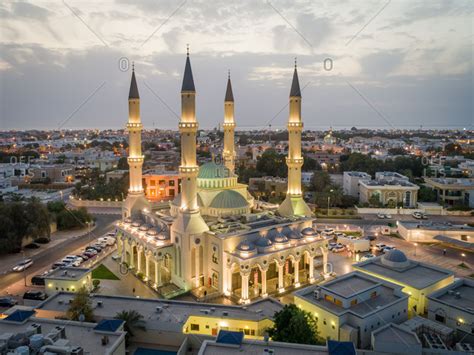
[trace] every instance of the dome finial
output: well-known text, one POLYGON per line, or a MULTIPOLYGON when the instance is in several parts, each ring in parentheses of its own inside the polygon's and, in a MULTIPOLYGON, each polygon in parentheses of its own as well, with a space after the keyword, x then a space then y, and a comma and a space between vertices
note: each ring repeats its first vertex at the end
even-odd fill
POLYGON ((230 79, 230 69, 228 69, 228 79, 230 79))
POLYGON ((134 61, 132 61, 132 72, 134 72, 134 61))
POLYGON ((187 55, 189 58, 189 44, 186 45, 187 49, 187 55))
POLYGON ((295 70, 297 67, 297 57, 295 57, 295 70))

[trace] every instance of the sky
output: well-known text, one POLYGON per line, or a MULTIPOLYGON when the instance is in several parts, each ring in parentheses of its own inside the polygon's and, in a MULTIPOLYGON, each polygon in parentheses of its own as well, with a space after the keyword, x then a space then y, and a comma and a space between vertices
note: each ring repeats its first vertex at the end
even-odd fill
POLYGON ((213 128, 223 121, 223 105, 228 69, 231 74, 235 103, 235 118, 238 129, 285 128, 288 115, 288 98, 296 56, 303 99, 303 121, 307 129, 349 128, 353 126, 371 128, 473 128, 473 19, 474 2, 470 0, 404 0, 306 1, 278 0, 207 1, 179 0, 29 1, 7 1, 0 3, 0 130, 29 129, 123 128, 128 118, 128 93, 132 65, 134 61, 141 101, 142 122, 145 128, 177 129, 180 113, 180 91, 188 43, 197 94, 197 118, 202 128, 213 128))

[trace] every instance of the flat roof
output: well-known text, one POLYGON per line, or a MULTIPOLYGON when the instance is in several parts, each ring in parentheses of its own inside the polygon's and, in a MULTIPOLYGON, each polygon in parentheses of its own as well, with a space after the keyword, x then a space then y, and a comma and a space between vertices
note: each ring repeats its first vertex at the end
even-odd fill
POLYGON ((474 281, 469 280, 465 279, 461 279, 454 282, 454 283, 448 286, 433 293, 428 297, 432 300, 441 302, 449 306, 461 309, 462 311, 474 314, 474 281), (460 293, 458 298, 457 293, 460 293))
POLYGON ((452 271, 435 266, 411 260, 409 260, 409 266, 402 268, 397 268, 390 266, 384 265, 381 260, 381 256, 364 261, 353 265, 357 269, 366 271, 376 275, 379 275, 383 278, 387 278, 418 289, 423 289, 433 284, 453 275, 452 271))
POLYGON ((325 284, 321 285, 321 288, 327 289, 328 291, 333 292, 346 298, 353 296, 362 292, 379 284, 380 283, 376 281, 363 276, 359 273, 354 273, 352 274, 348 274, 348 277, 344 276, 335 279, 325 284))
POLYGON ((110 342, 106 345, 102 345, 102 338, 105 333, 103 332, 94 331, 95 323, 80 322, 41 318, 30 317, 27 321, 19 323, 0 320, 0 334, 4 334, 9 333, 16 334, 25 332, 32 324, 37 324, 41 325, 41 334, 46 335, 52 331, 58 326, 64 326, 65 330, 66 338, 69 342, 71 347, 75 347, 79 346, 83 348, 85 354, 103 354, 114 349, 125 335, 124 331, 106 332, 110 342))
POLYGON ((78 281, 91 272, 91 269, 87 268, 65 267, 63 268, 58 268, 52 271, 43 277, 46 279, 61 280, 69 280, 78 281))
POLYGON ((421 342, 416 334, 408 329, 398 325, 390 323, 384 326, 383 326, 372 332, 372 334, 375 340, 386 343, 400 342, 407 346, 412 345, 417 345, 421 346, 421 342))
POLYGON ((356 271, 341 277, 346 280, 341 284, 337 286, 338 291, 343 292, 352 296, 360 293, 373 287, 376 287, 377 293, 376 297, 371 297, 364 301, 359 301, 356 305, 351 305, 347 308, 326 300, 321 296, 318 300, 314 296, 314 291, 318 288, 330 292, 334 292, 329 284, 328 288, 325 284, 312 286, 296 291, 294 294, 305 300, 334 314, 341 315, 348 312, 356 315, 360 317, 364 317, 382 309, 387 306, 392 304, 397 301, 408 298, 408 296, 401 291, 402 287, 380 279, 379 280, 368 275, 363 275, 360 271, 356 271), (353 281, 355 289, 350 288, 353 281), (367 283, 361 282, 362 279, 366 279, 367 283))
MULTIPOLYGON (((101 295, 91 295, 92 302, 95 316, 101 318, 109 318, 114 316, 118 312, 125 310, 137 310, 143 315, 149 329, 182 332, 183 326, 190 316, 195 316, 226 319, 237 319, 253 321, 259 321, 265 319, 272 319, 275 313, 283 308, 282 304, 276 300, 269 298, 256 302, 246 306, 222 305, 169 300, 101 295), (161 307, 161 311, 157 312, 157 307, 161 307), (99 300, 102 304, 99 306, 99 300)), ((59 292, 35 307, 39 310, 62 312, 66 312, 69 307, 69 300, 73 299, 75 294, 66 292, 59 292)))
POLYGON ((428 221, 424 222, 414 221, 400 221, 397 223, 407 229, 412 229, 442 231, 474 231, 474 227, 470 227, 469 225, 463 224, 454 224, 447 222, 445 223, 428 221))
POLYGON ((324 355, 329 354, 326 346, 307 345, 291 343, 275 342, 271 341, 267 342, 255 340, 245 340, 245 338, 240 346, 235 346, 224 344, 219 344, 212 340, 205 340, 201 346, 198 355, 220 355, 224 354, 229 355, 239 355, 244 354, 257 355, 268 354, 271 349, 275 355, 289 355, 287 354, 296 355, 324 355))

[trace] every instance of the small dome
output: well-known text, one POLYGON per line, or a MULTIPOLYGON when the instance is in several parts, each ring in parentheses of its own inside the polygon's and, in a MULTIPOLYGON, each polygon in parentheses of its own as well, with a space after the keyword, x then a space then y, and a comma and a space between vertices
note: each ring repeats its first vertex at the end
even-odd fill
POLYGON ((146 234, 146 235, 151 236, 156 236, 158 233, 159 232, 155 229, 149 229, 146 234))
POLYGON ((132 218, 130 217, 128 217, 124 219, 124 223, 127 224, 131 224, 132 222, 132 218))
POLYGON ((144 224, 140 226, 139 229, 141 231, 147 231, 153 226, 146 224, 144 224))
POLYGON ((401 251, 397 249, 394 249, 389 251, 382 256, 381 260, 384 265, 396 268, 401 268, 409 266, 409 261, 405 254, 401 251))
POLYGON ((259 247, 267 247, 272 245, 273 244, 271 240, 267 238, 263 237, 261 237, 256 240, 255 245, 257 245, 259 247))
POLYGON ((281 243, 286 243, 288 242, 288 238, 285 235, 281 234, 277 234, 277 235, 273 237, 273 242, 276 243, 283 244, 281 243))
POLYGON ((240 251, 250 251, 255 249, 255 245, 254 244, 247 240, 246 240, 242 242, 237 246, 237 249, 240 251))
POLYGON ((289 239, 296 240, 302 239, 302 235, 296 231, 292 231, 288 234, 287 238, 288 237, 289 239))
POLYGON ((248 204, 247 200, 239 193, 235 191, 231 190, 224 190, 216 195, 212 201, 210 205, 211 208, 222 209, 243 208, 247 208, 248 204))
POLYGON ((230 170, 228 168, 221 164, 217 164, 214 162, 211 162, 204 164, 199 168, 198 179, 218 179, 227 178, 231 176, 230 170))
POLYGON ((301 233, 302 235, 307 236, 316 236, 317 234, 316 230, 313 229, 315 228, 309 227, 305 228, 301 231, 301 233))
POLYGON ((155 236, 155 239, 161 241, 163 241, 169 239, 169 236, 165 234, 157 234, 159 235, 155 236))
POLYGON ((136 220, 132 222, 132 226, 135 227, 140 227, 143 223, 143 222, 139 220, 136 220))

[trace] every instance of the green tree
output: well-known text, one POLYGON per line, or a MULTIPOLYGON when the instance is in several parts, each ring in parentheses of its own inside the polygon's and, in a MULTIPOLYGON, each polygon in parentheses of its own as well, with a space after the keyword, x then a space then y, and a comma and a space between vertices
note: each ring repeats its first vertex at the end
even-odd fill
POLYGON ((269 335, 272 339, 274 341, 305 344, 321 344, 324 342, 320 339, 317 327, 317 322, 315 317, 309 312, 300 309, 294 304, 288 304, 280 311, 275 313, 273 327, 269 329, 269 335))
POLYGON ((420 190, 418 192, 418 201, 423 202, 435 202, 437 201, 437 197, 436 192, 432 189, 428 187, 424 186, 420 186, 420 190))
POLYGON ((118 162, 117 167, 117 169, 122 170, 128 170, 129 168, 128 162, 126 157, 121 157, 118 162))
POLYGON ((326 188, 331 185, 331 181, 330 177, 328 173, 324 171, 315 171, 311 180, 310 189, 313 191, 317 192, 321 192, 326 188))
POLYGON ((146 331, 146 328, 143 315, 135 310, 130 310, 126 311, 122 311, 117 313, 114 318, 122 320, 126 323, 124 325, 124 329, 126 332, 126 343, 128 344, 129 340, 134 336, 137 330, 146 331))
POLYGON ((89 291, 83 286, 78 290, 68 308, 67 313, 67 317, 71 320, 77 321, 82 319, 81 315, 85 316, 84 317, 84 321, 89 322, 94 322, 94 316, 93 311, 92 302, 90 298, 89 291))
POLYGON ((258 159, 256 167, 258 171, 268 176, 283 177, 287 177, 287 168, 284 154, 280 154, 273 149, 267 149, 258 159))

